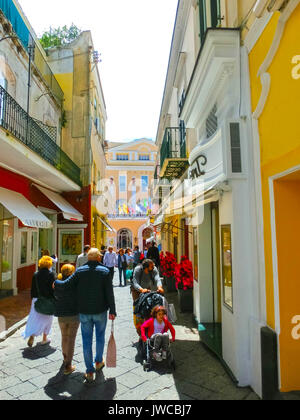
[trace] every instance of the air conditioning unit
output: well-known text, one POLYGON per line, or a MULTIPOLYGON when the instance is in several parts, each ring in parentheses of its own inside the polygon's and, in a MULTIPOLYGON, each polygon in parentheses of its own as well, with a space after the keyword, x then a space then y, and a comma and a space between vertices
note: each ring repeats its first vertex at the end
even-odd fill
POLYGON ((288 2, 285 0, 271 0, 269 3, 268 7, 268 11, 270 12, 274 12, 280 10, 284 4, 284 3, 288 2))
POLYGON ((257 18, 261 18, 264 12, 269 1, 270 0, 257 0, 257 1, 254 7, 253 12, 257 18))

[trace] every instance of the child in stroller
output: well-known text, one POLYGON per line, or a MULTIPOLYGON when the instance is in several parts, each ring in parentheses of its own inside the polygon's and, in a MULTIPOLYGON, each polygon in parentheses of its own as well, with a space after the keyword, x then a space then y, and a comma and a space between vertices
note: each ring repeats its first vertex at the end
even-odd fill
POLYGON ((153 360, 157 362, 167 361, 169 367, 173 367, 175 370, 175 361, 172 353, 170 349, 170 337, 168 333, 169 329, 172 335, 172 342, 175 342, 175 329, 169 321, 167 317, 167 311, 165 307, 161 306, 156 306, 152 311, 151 318, 142 325, 141 330, 142 340, 145 346, 145 353, 144 370, 150 371, 153 360))

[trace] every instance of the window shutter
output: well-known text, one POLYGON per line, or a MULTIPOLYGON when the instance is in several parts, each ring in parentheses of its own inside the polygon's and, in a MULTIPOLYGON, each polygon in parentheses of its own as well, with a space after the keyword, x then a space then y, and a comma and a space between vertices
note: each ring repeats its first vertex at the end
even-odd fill
POLYGON ((230 132, 231 146, 232 168, 232 173, 241 173, 242 171, 242 160, 241 147, 240 128, 240 124, 238 123, 230 123, 230 132))

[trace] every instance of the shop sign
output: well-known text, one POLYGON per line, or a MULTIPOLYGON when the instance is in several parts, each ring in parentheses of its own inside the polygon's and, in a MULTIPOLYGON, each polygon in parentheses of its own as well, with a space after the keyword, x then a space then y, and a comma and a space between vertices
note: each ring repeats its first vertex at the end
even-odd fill
POLYGON ((207 158, 205 155, 201 155, 197 157, 197 158, 193 163, 191 166, 190 174, 190 178, 194 180, 195 179, 200 178, 200 177, 205 175, 206 173, 206 172, 203 167, 207 165, 207 158))

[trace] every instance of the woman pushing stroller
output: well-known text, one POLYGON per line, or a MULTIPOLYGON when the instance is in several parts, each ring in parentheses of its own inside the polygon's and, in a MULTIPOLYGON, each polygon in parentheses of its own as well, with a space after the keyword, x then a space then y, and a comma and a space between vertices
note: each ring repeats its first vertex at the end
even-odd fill
POLYGON ((147 343, 150 339, 149 343, 153 351, 153 358, 158 362, 162 362, 163 360, 167 360, 170 346, 170 337, 167 331, 170 331, 172 336, 172 342, 174 342, 176 336, 175 329, 169 321, 167 317, 167 311, 165 307, 161 306, 156 306, 152 311, 150 319, 144 323, 141 327, 141 336, 144 343, 147 343))

